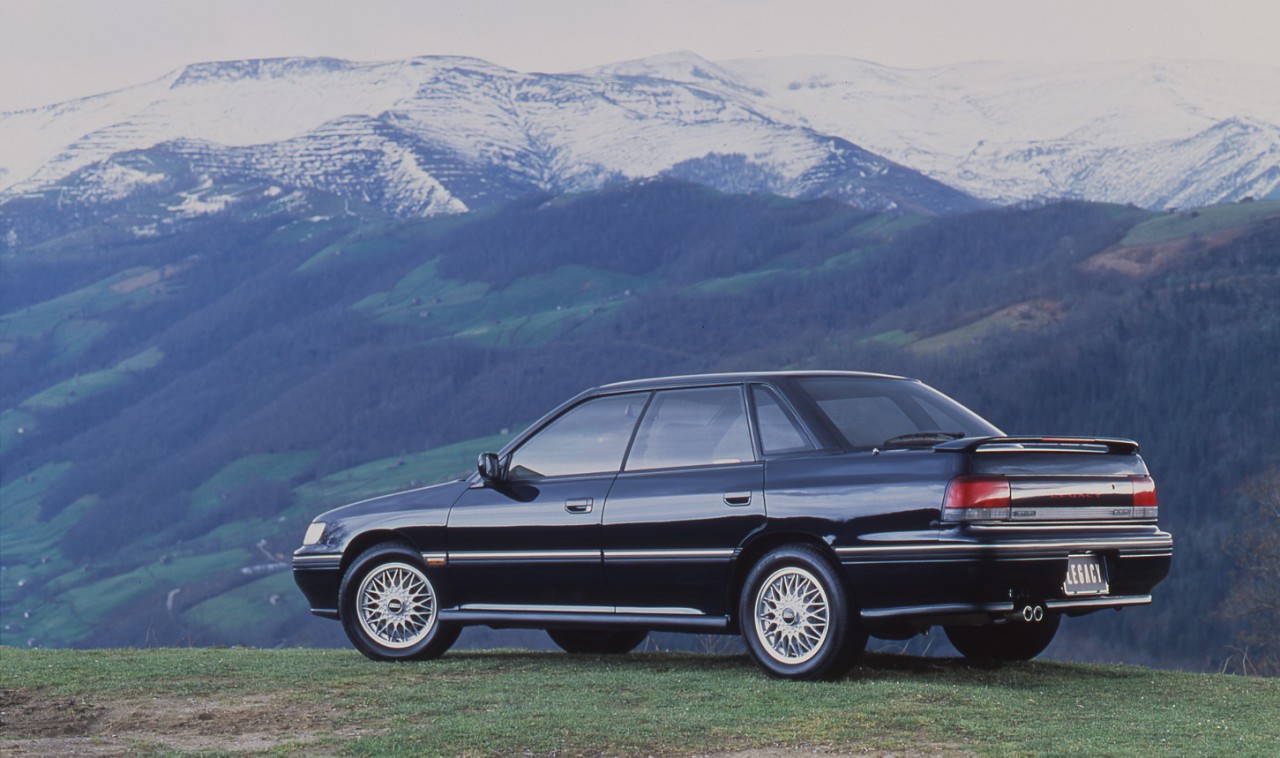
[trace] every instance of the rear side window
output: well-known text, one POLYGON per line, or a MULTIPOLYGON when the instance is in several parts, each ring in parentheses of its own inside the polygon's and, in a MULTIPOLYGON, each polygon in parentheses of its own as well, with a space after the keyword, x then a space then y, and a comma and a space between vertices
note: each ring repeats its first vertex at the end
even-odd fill
POLYGON ((740 463, 754 460, 742 391, 738 386, 658 391, 655 395, 642 421, 626 465, 628 471, 665 468, 740 463))
POLYGON ((872 449, 902 435, 926 432, 940 432, 962 436, 992 436, 1001 434, 999 430, 957 402, 921 383, 909 380, 866 377, 814 377, 799 380, 798 383, 853 449, 872 449))
POLYGON ((579 404, 560 416, 530 438, 513 453, 510 465, 510 477, 515 480, 618 471, 633 430, 648 396, 646 392, 595 398, 579 404))
POLYGON ((776 454, 811 449, 811 445, 792 417, 781 404, 773 392, 762 385, 752 385, 752 392, 762 450, 766 454, 776 454))

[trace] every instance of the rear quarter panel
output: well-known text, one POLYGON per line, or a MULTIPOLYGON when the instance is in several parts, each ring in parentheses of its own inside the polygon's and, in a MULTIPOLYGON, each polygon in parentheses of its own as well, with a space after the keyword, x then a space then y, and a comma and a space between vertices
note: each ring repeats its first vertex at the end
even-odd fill
POLYGON ((947 484, 964 462, 964 456, 938 454, 927 450, 900 450, 769 460, 766 465, 766 505, 769 533, 810 534, 828 545, 841 562, 859 605, 863 609, 929 602, 936 574, 945 573, 946 564, 931 564, 917 548, 937 542, 940 511, 947 484), (854 555, 841 551, 850 548, 872 548, 854 555))

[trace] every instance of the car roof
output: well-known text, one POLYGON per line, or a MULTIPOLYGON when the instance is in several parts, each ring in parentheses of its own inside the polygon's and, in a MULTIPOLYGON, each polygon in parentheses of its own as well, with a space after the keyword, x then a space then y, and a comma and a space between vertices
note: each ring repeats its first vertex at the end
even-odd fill
POLYGON ((664 387, 724 383, 725 384, 785 378, 832 377, 906 379, 900 376, 878 373, 851 371, 817 370, 804 370, 802 371, 775 371, 714 373, 648 378, 618 382, 600 386, 595 390, 602 392, 608 391, 648 389, 664 387))

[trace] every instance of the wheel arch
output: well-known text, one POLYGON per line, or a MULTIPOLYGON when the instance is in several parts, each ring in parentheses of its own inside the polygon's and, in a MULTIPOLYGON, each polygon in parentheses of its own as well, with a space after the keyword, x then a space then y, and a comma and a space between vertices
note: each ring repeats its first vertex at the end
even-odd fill
POLYGON ((828 544, 815 535, 804 532, 776 532, 762 534, 744 545, 735 560, 735 565, 731 580, 727 589, 726 605, 730 610, 730 630, 740 631, 738 612, 738 600, 748 574, 754 565, 765 555, 776 548, 792 545, 805 545, 815 548, 829 563, 836 574, 844 583, 846 591, 857 607, 857 600, 853 589, 836 554, 828 544))
POLYGON ((380 544, 389 543, 397 543, 403 545, 407 551, 413 553, 421 563, 421 557, 410 539, 395 530, 372 530, 358 535, 349 542, 344 550, 339 570, 339 581, 357 557, 370 548, 380 544))
MULTIPOLYGON (((381 661, 424 660, 440 657, 456 640, 461 627, 440 620, 439 611, 442 605, 438 589, 426 574, 426 565, 412 540, 396 530, 373 530, 358 535, 348 543, 343 553, 338 594, 338 618, 352 643, 366 657, 381 661), (434 593, 435 599, 434 624, 431 620, 423 621, 424 614, 416 611, 407 611, 408 605, 384 608, 406 623, 410 615, 417 618, 410 638, 396 638, 385 624, 376 629, 367 624, 360 612, 365 585, 373 573, 385 569, 393 570, 395 574, 390 581, 398 583, 401 592, 411 592, 413 597, 422 597, 424 593, 434 593), (412 589, 405 582, 407 573, 416 573, 423 582, 412 589)), ((406 625, 394 620, 392 625, 404 632, 406 625)))

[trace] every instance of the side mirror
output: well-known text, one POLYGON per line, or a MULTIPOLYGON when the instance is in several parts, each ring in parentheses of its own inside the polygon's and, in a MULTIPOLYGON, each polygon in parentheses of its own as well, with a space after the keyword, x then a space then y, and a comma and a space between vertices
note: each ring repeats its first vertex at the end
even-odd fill
POLYGON ((505 477, 505 473, 501 462, 497 454, 490 452, 486 452, 479 455, 477 461, 477 467, 482 480, 489 482, 501 482, 505 477))

